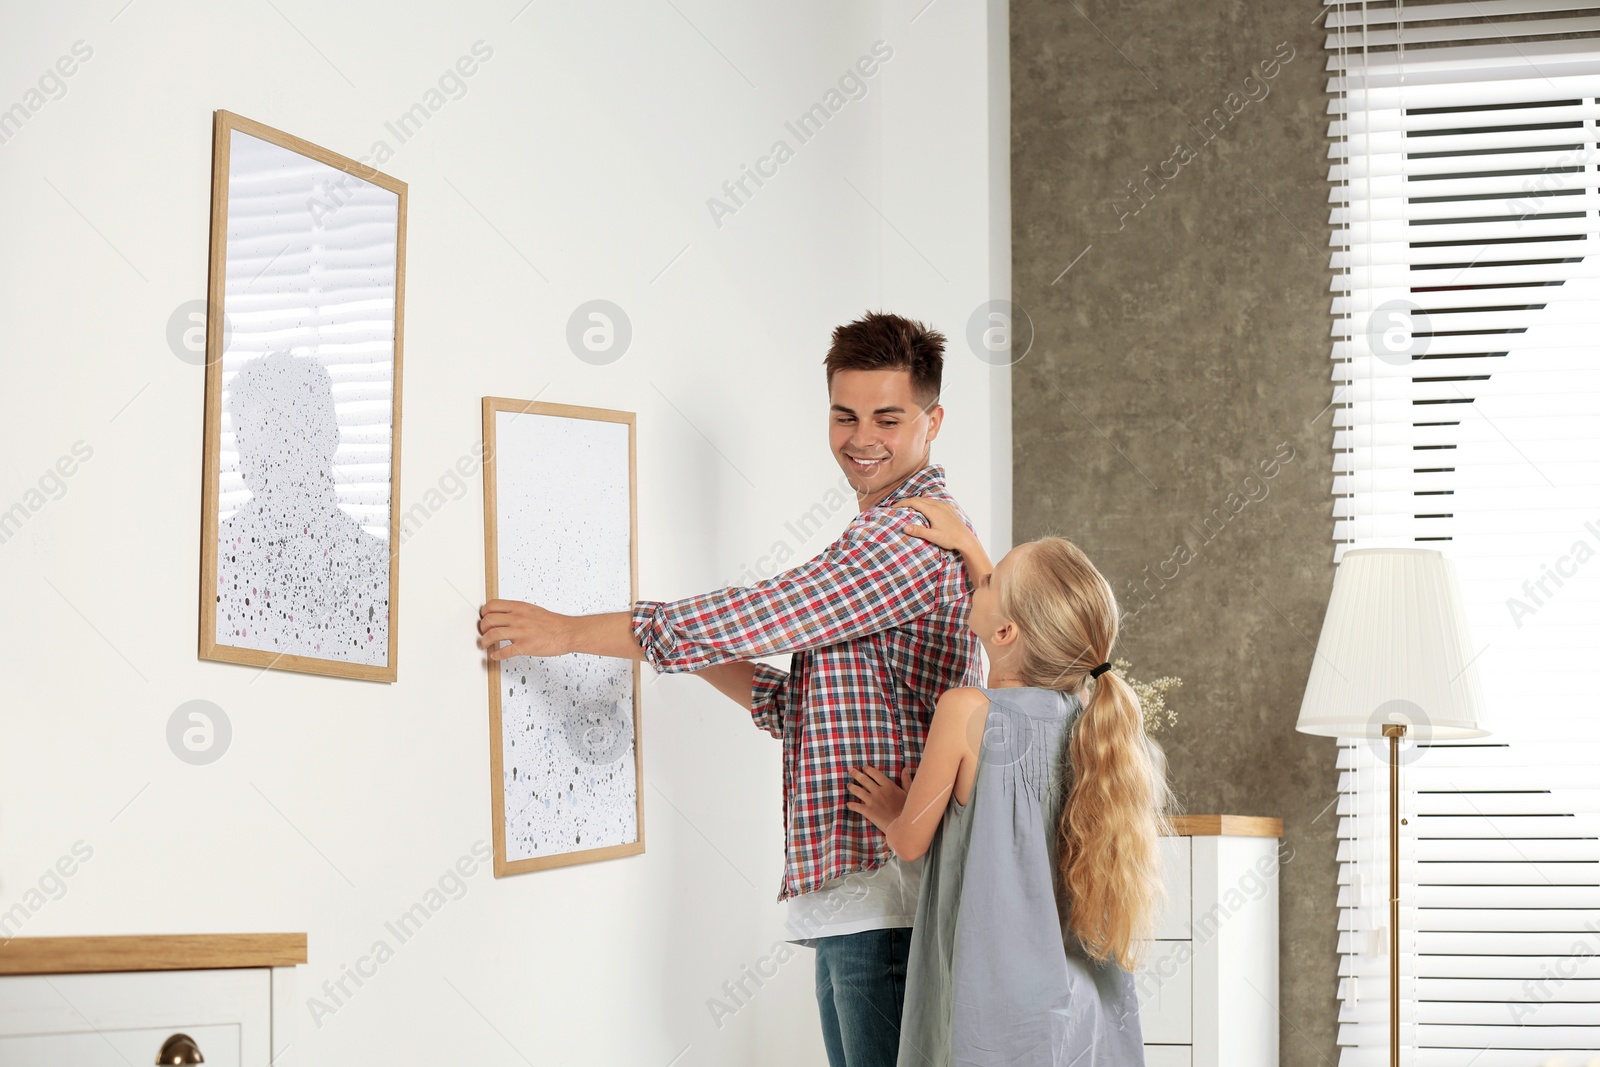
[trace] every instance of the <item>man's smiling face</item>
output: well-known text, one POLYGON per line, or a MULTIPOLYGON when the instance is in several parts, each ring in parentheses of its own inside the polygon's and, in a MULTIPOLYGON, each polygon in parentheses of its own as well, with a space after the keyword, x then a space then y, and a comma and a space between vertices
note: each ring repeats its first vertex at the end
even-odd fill
POLYGON ((859 495, 862 508, 873 505, 928 462, 931 441, 936 437, 944 411, 936 401, 925 411, 912 392, 910 371, 903 369, 869 370, 846 369, 835 372, 830 387, 830 446, 840 466, 859 495))

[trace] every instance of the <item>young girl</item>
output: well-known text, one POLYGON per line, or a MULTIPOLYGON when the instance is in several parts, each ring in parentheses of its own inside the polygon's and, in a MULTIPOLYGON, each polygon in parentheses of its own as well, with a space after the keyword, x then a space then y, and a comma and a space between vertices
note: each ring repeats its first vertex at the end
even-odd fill
POLYGON ((855 769, 850 807, 877 825, 895 854, 910 861, 928 852, 910 950, 898 1066, 994 1065, 1014 1067, 1120 1067, 1145 1063, 1133 979, 1135 942, 1150 934, 1162 893, 1157 849, 1168 795, 1163 773, 1153 762, 1136 695, 1106 663, 1117 633, 1117 605, 1107 581, 1074 544, 1056 536, 1017 546, 992 568, 976 538, 948 504, 919 497, 906 502, 928 519, 928 526, 907 525, 905 532, 963 554, 973 588, 969 622, 989 657, 989 687, 951 689, 939 699, 920 764, 903 788, 875 769, 855 769))

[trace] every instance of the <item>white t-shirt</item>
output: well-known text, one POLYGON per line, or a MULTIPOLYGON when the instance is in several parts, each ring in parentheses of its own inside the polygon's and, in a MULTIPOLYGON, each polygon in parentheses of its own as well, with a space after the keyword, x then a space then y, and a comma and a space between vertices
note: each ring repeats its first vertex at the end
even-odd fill
POLYGON ((924 860, 906 861, 892 855, 881 867, 868 871, 857 871, 831 880, 815 891, 789 898, 787 902, 786 931, 789 942, 811 947, 814 938, 848 934, 877 929, 909 928, 914 924, 924 860))

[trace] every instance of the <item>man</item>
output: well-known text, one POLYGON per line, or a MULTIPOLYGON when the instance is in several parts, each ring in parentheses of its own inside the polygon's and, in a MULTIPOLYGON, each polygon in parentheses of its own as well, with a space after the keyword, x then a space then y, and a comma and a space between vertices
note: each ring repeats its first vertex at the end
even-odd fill
POLYGON ((779 901, 789 900, 789 936, 816 949, 816 985, 824 1039, 832 1067, 892 1067, 896 1058, 910 928, 915 918, 920 865, 895 859, 871 823, 846 808, 851 769, 873 766, 898 779, 918 763, 937 698, 949 688, 982 685, 980 647, 966 625, 970 589, 961 557, 901 531, 922 516, 896 502, 922 495, 950 501, 941 467, 930 464, 931 445, 941 425, 942 335, 899 316, 875 313, 835 330, 825 363, 830 401, 830 447, 858 497, 859 512, 838 539, 812 561, 748 587, 732 587, 673 602, 638 600, 631 611, 569 618, 523 602, 491 601, 480 612, 478 645, 497 660, 516 655, 552 656, 574 652, 645 660, 659 672, 694 672, 751 712, 756 725, 783 741, 786 856, 779 901), (793 652, 788 674, 751 659, 783 652, 793 652))

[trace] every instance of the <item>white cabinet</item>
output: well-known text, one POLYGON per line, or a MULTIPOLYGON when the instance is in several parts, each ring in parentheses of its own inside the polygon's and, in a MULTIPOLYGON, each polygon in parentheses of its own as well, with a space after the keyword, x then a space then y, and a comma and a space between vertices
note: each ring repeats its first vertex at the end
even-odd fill
POLYGON ((1141 968, 1136 977, 1147 1067, 1277 1067, 1279 1042, 1278 983, 1278 849, 1281 826, 1280 820, 1224 816, 1187 816, 1173 820, 1179 835, 1162 839, 1167 906, 1157 926, 1156 939, 1145 944, 1141 968))
POLYGON ((289 1045, 290 995, 295 963, 305 961, 305 935, 202 935, 116 938, 15 938, 0 959, 0 1067, 118 1067, 154 1063, 164 1043, 177 1032, 190 1036, 210 1067, 267 1067, 289 1045))
POLYGON ((1145 1067, 1192 1067, 1190 1045, 1162 1045, 1146 1044, 1145 1049, 1145 1067))
POLYGON ((1148 1045, 1188 1045, 1192 1043, 1193 962, 1188 941, 1163 940, 1152 942, 1146 953, 1140 977, 1140 1018, 1144 1041, 1148 1045), (1145 975, 1155 976, 1158 980, 1145 980, 1145 975))

